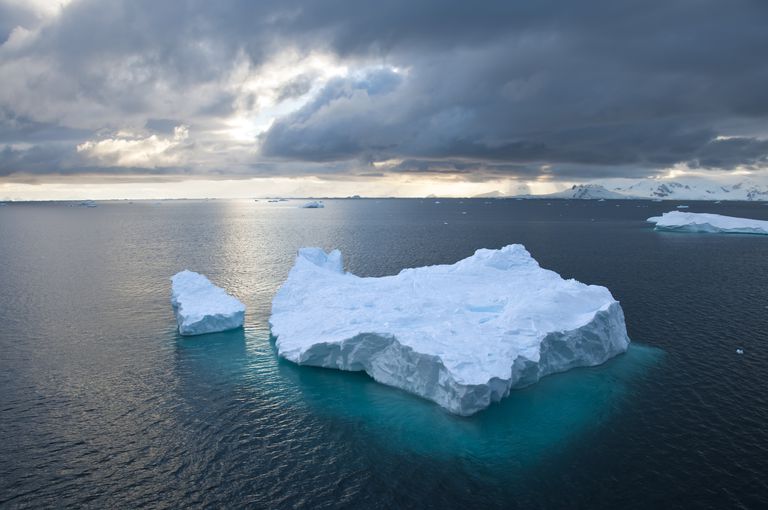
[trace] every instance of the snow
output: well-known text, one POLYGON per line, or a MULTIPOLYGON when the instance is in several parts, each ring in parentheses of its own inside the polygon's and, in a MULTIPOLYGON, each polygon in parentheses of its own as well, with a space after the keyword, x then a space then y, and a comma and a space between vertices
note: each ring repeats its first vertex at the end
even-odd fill
POLYGON ((551 194, 541 195, 532 195, 529 190, 522 190, 512 196, 519 199, 553 199, 650 199, 654 201, 670 200, 735 201, 764 201, 768 199, 768 183, 764 178, 762 183, 749 178, 733 183, 726 183, 699 177, 684 177, 673 180, 667 178, 661 179, 647 179, 628 185, 617 187, 609 181, 573 185, 571 188, 551 194))
POLYGON ((620 193, 658 200, 705 200, 710 201, 731 200, 758 201, 768 197, 768 185, 759 183, 749 179, 742 180, 738 182, 729 184, 698 177, 689 177, 676 180, 662 179, 647 179, 623 188, 614 188, 620 193))
POLYGON ((337 250, 327 253, 318 248, 301 248, 287 279, 274 298, 270 323, 279 356, 298 364, 366 372, 377 381, 432 400, 455 414, 470 415, 505 397, 511 389, 530 385, 545 375, 577 367, 597 365, 626 350, 629 344, 622 309, 606 288, 563 279, 555 272, 543 269, 519 243, 496 250, 480 249, 472 256, 453 264, 404 269, 398 275, 366 279, 343 271, 342 254, 337 250))
POLYGON ((742 218, 706 213, 696 213, 677 211, 671 211, 659 216, 648 218, 648 222, 655 223, 655 230, 662 230, 709 233, 731 233, 768 234, 768 221, 742 218))
POLYGON ((498 190, 488 192, 474 195, 473 194, 472 198, 502 198, 506 197, 505 193, 502 192, 498 190))
POLYGON ((524 195, 520 198, 539 199, 573 199, 588 200, 611 199, 631 199, 636 197, 626 195, 606 189, 604 186, 597 184, 582 184, 578 185, 574 185, 570 188, 566 190, 554 193, 542 195, 524 195))
POLYGON ((311 201, 302 205, 301 208, 324 208, 324 204, 320 201, 311 201))
POLYGON ((172 292, 171 301, 177 321, 180 334, 185 335, 196 335, 224 331, 242 327, 244 319, 245 306, 238 300, 230 295, 223 289, 213 284, 203 275, 187 270, 178 273, 171 278, 172 284, 172 292))

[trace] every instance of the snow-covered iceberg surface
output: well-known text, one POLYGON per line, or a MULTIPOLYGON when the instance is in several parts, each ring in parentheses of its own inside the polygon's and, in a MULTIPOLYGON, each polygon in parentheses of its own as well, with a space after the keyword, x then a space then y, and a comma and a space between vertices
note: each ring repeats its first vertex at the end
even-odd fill
POLYGON ((695 213, 676 211, 671 211, 659 216, 648 218, 647 221, 655 224, 655 229, 660 230, 707 233, 740 233, 768 235, 768 221, 734 217, 705 213, 695 213))
POLYGON ((581 366, 597 365, 626 350, 629 344, 622 309, 606 288, 563 279, 557 273, 541 268, 522 245, 510 245, 499 250, 482 249, 455 264, 406 269, 394 276, 365 279, 343 271, 342 255, 337 249, 327 254, 319 248, 301 248, 286 281, 273 300, 270 322, 279 355, 295 363, 356 371, 363 370, 380 383, 400 388, 435 402, 454 413, 469 416, 506 396, 511 389, 530 385, 543 376, 581 366))
POLYGON ((311 201, 302 205, 301 208, 324 208, 324 204, 320 201, 311 201))
POLYGON ((187 270, 178 273, 171 278, 172 284, 172 292, 171 301, 181 335, 196 335, 223 331, 243 327, 245 307, 239 300, 227 294, 225 290, 212 284, 204 275, 187 270))

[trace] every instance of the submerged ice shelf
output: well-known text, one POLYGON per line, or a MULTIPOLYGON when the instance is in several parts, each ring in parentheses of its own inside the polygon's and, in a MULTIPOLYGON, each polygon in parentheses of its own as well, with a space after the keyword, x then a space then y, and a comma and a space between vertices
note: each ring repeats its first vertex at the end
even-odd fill
POLYGON ((655 230, 661 230, 708 233, 739 233, 768 235, 768 221, 734 217, 715 214, 672 211, 659 216, 647 218, 647 221, 655 224, 655 230))
POLYGON ((171 301, 181 335, 197 335, 225 331, 243 326, 245 306, 238 300, 219 287, 210 282, 205 276, 188 270, 184 270, 171 277, 172 285, 171 301))
POLYGON ((454 264, 405 269, 395 276, 365 279, 343 271, 342 255, 337 249, 327 254, 319 248, 301 248, 286 281, 273 300, 270 324, 280 356, 299 364, 366 372, 375 380, 434 401, 455 414, 470 415, 505 397, 511 389, 531 385, 543 376, 581 366, 595 366, 626 350, 629 344, 622 309, 606 288, 563 279, 557 273, 541 268, 522 245, 510 245, 498 250, 482 249, 454 264))

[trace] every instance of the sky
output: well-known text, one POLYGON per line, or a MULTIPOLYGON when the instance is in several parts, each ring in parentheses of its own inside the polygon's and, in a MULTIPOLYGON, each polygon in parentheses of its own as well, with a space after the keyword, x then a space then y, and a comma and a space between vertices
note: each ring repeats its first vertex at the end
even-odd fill
POLYGON ((745 178, 768 183, 768 2, 761 0, 547 0, 525 1, 389 0, 385 2, 285 0, 0 0, 0 199, 310 196, 423 196, 429 194, 465 196, 491 191, 544 193, 582 182, 620 183, 692 175, 728 182, 745 178))

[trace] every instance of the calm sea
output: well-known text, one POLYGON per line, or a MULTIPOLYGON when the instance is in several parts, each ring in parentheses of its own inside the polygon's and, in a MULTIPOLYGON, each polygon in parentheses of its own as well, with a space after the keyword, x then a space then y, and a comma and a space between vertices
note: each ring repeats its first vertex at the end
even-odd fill
MULTIPOLYGON (((326 209, 300 209, 297 202, 212 201, 106 202, 93 209, 59 203, 16 203, 0 209, 0 507, 134 507, 371 508, 767 508, 768 494, 768 236, 657 233, 643 220, 680 204, 641 201, 393 200, 326 200, 326 209), (268 327, 271 298, 291 267, 296 249, 305 245, 342 249, 347 270, 370 276, 393 274, 406 267, 455 262, 481 248, 496 248, 522 242, 542 266, 587 283, 606 285, 623 305, 633 345, 628 353, 602 366, 551 376, 471 418, 457 418, 431 403, 373 382, 364 374, 295 366, 277 358, 268 327), (190 338, 178 336, 169 301, 169 276, 185 268, 201 272, 240 298, 247 306, 245 330, 190 338)), ((768 219, 768 207, 762 204, 689 202, 690 210, 768 219)))

